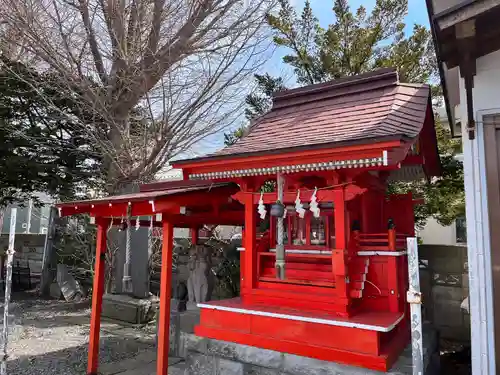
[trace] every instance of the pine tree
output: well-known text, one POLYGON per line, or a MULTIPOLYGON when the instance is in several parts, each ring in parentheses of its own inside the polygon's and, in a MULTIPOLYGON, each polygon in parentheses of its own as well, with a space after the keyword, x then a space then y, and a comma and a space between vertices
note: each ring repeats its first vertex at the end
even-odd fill
POLYGON ((266 73, 265 75, 254 75, 257 85, 256 90, 251 94, 247 96, 246 100, 247 108, 245 112, 247 119, 252 120, 270 111, 272 106, 272 97, 274 93, 286 90, 282 77, 273 77, 266 73))
POLYGON ((72 198, 82 184, 89 185, 99 174, 100 161, 93 151, 92 141, 87 134, 82 132, 80 127, 68 120, 69 115, 89 120, 89 127, 96 122, 87 114, 81 113, 74 95, 54 89, 53 80, 57 78, 49 72, 40 74, 20 63, 10 61, 4 58, 0 63, 0 144, 0 158, 2 162, 0 168, 0 206, 29 197, 33 192, 44 192, 63 198, 72 198), (50 98, 50 106, 45 98, 50 98), (36 81, 36 86, 31 84, 36 81))

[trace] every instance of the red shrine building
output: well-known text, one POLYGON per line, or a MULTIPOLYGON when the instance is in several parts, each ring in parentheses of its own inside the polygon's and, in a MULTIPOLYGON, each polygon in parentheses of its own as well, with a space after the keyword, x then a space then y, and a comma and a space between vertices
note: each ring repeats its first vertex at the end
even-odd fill
MULTIPOLYGON (((388 195, 388 183, 432 178, 441 174, 429 86, 400 83, 393 69, 383 69, 371 73, 286 91, 275 95, 272 110, 254 122, 245 136, 234 144, 206 157, 172 162, 173 167, 182 169, 184 181, 145 185, 140 193, 59 205, 62 214, 88 213, 96 218, 98 228, 97 251, 102 253, 107 225, 120 224, 118 218, 130 212, 133 217, 150 215, 152 224, 163 227, 162 282, 157 374, 167 374, 168 356, 168 327, 173 227, 190 227, 194 234, 201 224, 230 224, 244 226, 241 254, 241 295, 238 299, 200 303, 200 322, 194 333, 201 336, 382 371, 388 370, 408 344, 410 336, 409 307, 405 300, 408 283, 406 238, 414 236, 414 206, 419 203, 410 193, 403 195, 388 195)), ((88 374, 97 373, 100 304, 102 303, 101 257, 97 257, 88 374)), ((147 220, 138 225, 149 225, 147 220)))

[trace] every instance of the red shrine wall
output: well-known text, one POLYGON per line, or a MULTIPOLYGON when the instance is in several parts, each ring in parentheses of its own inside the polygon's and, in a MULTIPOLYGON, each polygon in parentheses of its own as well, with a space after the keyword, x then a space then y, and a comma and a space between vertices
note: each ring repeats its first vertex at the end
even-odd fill
POLYGON ((414 204, 411 192, 407 194, 397 195, 390 195, 385 205, 384 222, 387 223, 390 218, 392 218, 398 233, 403 233, 410 236, 415 236, 414 204))
POLYGON ((361 210, 362 197, 360 196, 359 196, 354 199, 346 203, 347 213, 346 212, 348 227, 348 231, 349 233, 352 228, 352 224, 356 221, 357 221, 361 224, 362 219, 361 210))
POLYGON ((369 233, 379 233, 387 231, 387 226, 386 221, 382 220, 383 216, 383 213, 385 197, 383 192, 373 191, 370 190, 361 196, 362 216, 361 228, 362 232, 369 233))

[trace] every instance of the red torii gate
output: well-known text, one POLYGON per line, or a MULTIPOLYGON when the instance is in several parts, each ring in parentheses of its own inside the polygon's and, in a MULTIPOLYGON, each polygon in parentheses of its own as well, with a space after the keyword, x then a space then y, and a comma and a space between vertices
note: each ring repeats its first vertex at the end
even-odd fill
MULTIPOLYGON (((98 375, 100 325, 104 290, 105 258, 107 247, 107 230, 110 225, 117 225, 121 223, 120 217, 125 217, 130 205, 131 217, 152 216, 153 226, 162 228, 163 239, 162 244, 160 302, 157 359, 157 375, 168 375, 169 328, 171 289, 173 237, 174 227, 184 227, 191 228, 193 238, 196 238, 197 229, 204 224, 235 225, 244 225, 244 207, 230 197, 240 190, 237 185, 230 183, 215 183, 208 181, 180 181, 178 182, 165 182, 143 185, 139 193, 121 195, 89 200, 60 203, 56 205, 59 209, 61 216, 80 214, 88 214, 95 219, 97 227, 96 256, 93 286, 91 320, 87 375, 98 375)), ((151 223, 146 220, 139 220, 139 225, 147 227, 151 223)))

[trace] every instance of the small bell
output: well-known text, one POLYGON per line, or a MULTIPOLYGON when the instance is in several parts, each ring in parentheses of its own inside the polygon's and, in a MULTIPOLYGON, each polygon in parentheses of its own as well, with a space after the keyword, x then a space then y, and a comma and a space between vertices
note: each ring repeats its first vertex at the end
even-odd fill
POLYGON ((274 217, 280 217, 278 218, 284 217, 285 211, 285 207, 279 200, 271 206, 271 208, 270 215, 274 217))

